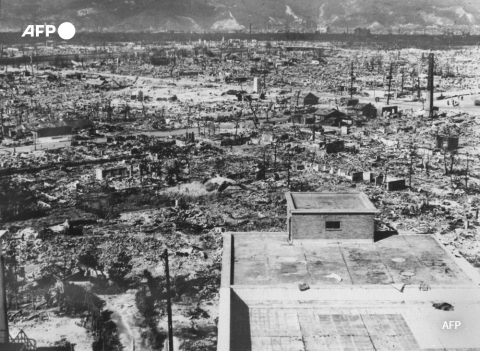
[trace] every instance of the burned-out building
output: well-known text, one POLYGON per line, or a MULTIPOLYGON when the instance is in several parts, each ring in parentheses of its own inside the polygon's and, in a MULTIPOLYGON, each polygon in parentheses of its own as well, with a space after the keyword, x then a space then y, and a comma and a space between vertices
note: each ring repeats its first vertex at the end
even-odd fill
POLYGON ((70 140, 72 133, 73 128, 69 126, 61 126, 57 127, 53 127, 41 128, 35 131, 33 131, 33 135, 36 143, 45 143, 58 142, 62 142, 70 140))
POLYGON ((345 150, 345 144, 344 140, 330 140, 325 143, 325 149, 326 153, 334 153, 341 152, 345 150))
POLYGON ((103 180, 112 177, 118 177, 116 176, 122 177, 126 177, 128 173, 127 167, 112 167, 110 168, 97 168, 95 172, 96 178, 98 180, 103 180))
POLYGON ((371 34, 371 30, 368 28, 364 28, 358 27, 354 29, 354 35, 359 36, 370 36, 371 34))
POLYGON ((80 128, 93 127, 94 125, 93 121, 92 121, 88 119, 73 119, 69 120, 64 120, 65 125, 74 128, 80 128))
POLYGON ((405 179, 403 178, 391 177, 393 176, 391 176, 380 175, 375 178, 375 184, 379 186, 383 185, 387 191, 396 191, 405 189, 406 187, 405 179))
POLYGON ((393 114, 397 114, 398 112, 398 106, 390 105, 388 106, 386 106, 382 107, 382 115, 386 114, 390 115, 393 114))
POLYGON ((436 148, 441 149, 454 150, 458 149, 459 145, 459 137, 457 136, 451 136, 437 135, 436 138, 436 148))
POLYGON ((13 137, 16 135, 16 126, 14 125, 2 125, 2 133, 4 136, 12 138, 13 137))
POLYGON ((368 118, 376 118, 377 116, 377 109, 373 104, 369 103, 360 103, 352 107, 352 109, 358 116, 362 116, 368 118))
POLYGON ((292 123, 297 124, 313 124, 314 122, 314 117, 309 115, 295 114, 290 119, 292 123))
POLYGON ((346 114, 345 113, 333 108, 321 108, 316 110, 313 114, 317 121, 321 122, 325 122, 329 121, 336 125, 340 119, 346 116, 346 114))
POLYGON ((319 97, 318 97, 312 93, 308 93, 304 98, 304 105, 314 105, 318 104, 319 100, 319 97))

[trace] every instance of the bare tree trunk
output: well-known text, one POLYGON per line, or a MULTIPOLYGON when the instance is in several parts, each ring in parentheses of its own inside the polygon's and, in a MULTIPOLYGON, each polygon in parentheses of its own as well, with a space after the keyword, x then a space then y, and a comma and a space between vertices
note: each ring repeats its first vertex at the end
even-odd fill
POLYGON ((469 166, 469 160, 468 156, 469 156, 467 152, 467 158, 466 162, 467 162, 466 168, 465 179, 465 187, 467 190, 468 186, 468 182, 469 166))
POLYGON ((258 118, 256 114, 256 110, 253 107, 251 99, 250 101, 248 101, 249 106, 254 116, 253 120, 255 128, 259 129, 258 128, 258 118))
POLYGON ((453 173, 453 168, 455 161, 455 156, 453 152, 450 152, 450 173, 453 173))
POLYGON ((444 154, 443 152, 444 159, 444 163, 445 175, 448 175, 447 162, 447 157, 446 150, 443 150, 444 154))

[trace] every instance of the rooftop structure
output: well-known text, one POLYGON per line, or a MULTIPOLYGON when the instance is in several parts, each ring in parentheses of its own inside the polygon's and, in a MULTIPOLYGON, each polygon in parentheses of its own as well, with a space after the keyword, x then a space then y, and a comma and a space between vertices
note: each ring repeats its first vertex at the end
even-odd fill
POLYGON ((374 216, 377 211, 366 195, 362 193, 286 193, 287 205, 287 226, 290 239, 365 239, 373 241, 374 231, 374 216))
POLYGON ((286 196, 288 205, 290 205, 292 210, 312 210, 319 213, 328 212, 337 212, 371 213, 375 213, 376 209, 365 194, 356 192, 348 193, 337 193, 339 192, 323 193, 313 192, 311 193, 287 193, 286 196))

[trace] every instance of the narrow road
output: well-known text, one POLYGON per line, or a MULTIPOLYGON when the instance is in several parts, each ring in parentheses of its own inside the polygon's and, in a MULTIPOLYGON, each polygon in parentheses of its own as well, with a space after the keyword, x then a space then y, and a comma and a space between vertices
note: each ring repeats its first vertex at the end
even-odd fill
POLYGON ((121 343, 124 348, 124 351, 132 351, 132 345, 136 344, 136 340, 140 340, 140 336, 139 332, 135 333, 132 327, 135 328, 134 324, 133 311, 135 302, 134 299, 134 295, 129 295, 99 295, 105 302, 104 309, 112 311, 112 319, 116 324, 121 343))
MULTIPOLYGON (((39 143, 35 145, 30 145, 13 147, 7 146, 0 146, 0 153, 20 153, 31 152, 36 150, 38 151, 52 149, 57 149, 71 146, 71 141, 63 141, 65 142, 39 143)), ((146 131, 124 132, 115 135, 142 135, 140 134, 156 137, 165 137, 179 135, 185 135, 187 128, 177 129, 169 131, 160 131, 156 130, 146 131)), ((106 143, 107 139, 104 137, 100 138, 96 138, 90 140, 97 143, 106 143)), ((187 130, 191 132, 193 131, 197 132, 197 128, 190 128, 187 130)))

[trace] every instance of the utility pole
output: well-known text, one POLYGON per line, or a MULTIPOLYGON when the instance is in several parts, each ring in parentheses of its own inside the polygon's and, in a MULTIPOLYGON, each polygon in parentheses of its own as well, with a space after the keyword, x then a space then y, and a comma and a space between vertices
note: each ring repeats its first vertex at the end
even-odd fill
POLYGON ((288 159, 287 176, 287 187, 290 188, 290 171, 291 161, 291 157, 290 150, 287 151, 288 155, 288 159))
POLYGON ((433 116, 433 103, 434 81, 434 55, 435 54, 431 53, 428 58, 429 67, 428 68, 428 73, 427 94, 427 104, 429 113, 429 117, 433 116))
POLYGON ((263 84, 264 86, 264 92, 266 95, 266 60, 264 60, 263 79, 264 77, 263 81, 264 80, 263 84))
POLYGON ((389 74, 387 78, 389 80, 388 89, 387 101, 387 105, 389 105, 390 99, 391 84, 392 78, 392 73, 393 63, 391 63, 390 66, 389 74))
POLYGON ((313 119, 312 135, 312 141, 315 142, 315 127, 316 117, 314 114, 313 119))
POLYGON ((274 142, 274 170, 275 174, 277 170, 276 167, 277 153, 277 149, 278 143, 277 141, 275 144, 274 142))
POLYGON ((468 189, 468 183, 469 167, 469 155, 467 152, 466 157, 467 155, 466 162, 466 166, 465 183, 465 188, 468 189))
POLYGON ((421 98, 421 92, 420 83, 420 79, 418 75, 417 80, 417 84, 418 89, 417 91, 419 101, 421 98))
POLYGON ((409 170, 409 188, 411 189, 412 176, 413 170, 413 160, 414 154, 413 145, 413 141, 412 144, 410 146, 410 155, 409 170))
POLYGON ((264 172, 264 180, 266 180, 266 145, 264 148, 263 160, 264 172))
POLYGON ((404 79, 405 75, 404 73, 404 69, 402 69, 402 74, 401 89, 401 94, 403 94, 404 84, 404 79))
POLYGON ((166 248, 164 251, 165 264, 166 278, 167 301, 168 326, 169 351, 173 351, 174 350, 173 339, 172 316, 171 300, 170 287, 169 266, 168 255, 168 251, 166 248))
POLYGON ((354 74, 354 64, 352 60, 351 65, 351 74, 350 72, 351 78, 350 93, 350 97, 353 98, 353 90, 354 74))

